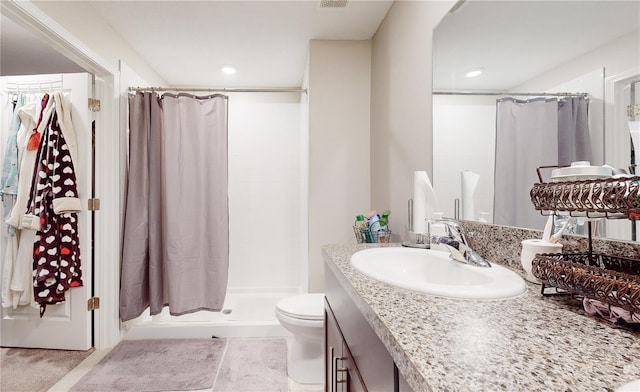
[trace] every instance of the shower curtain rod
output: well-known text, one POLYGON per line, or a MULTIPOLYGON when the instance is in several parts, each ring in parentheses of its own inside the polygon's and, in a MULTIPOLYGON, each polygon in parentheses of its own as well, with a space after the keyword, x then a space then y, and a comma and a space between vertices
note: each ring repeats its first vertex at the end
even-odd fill
POLYGON ((517 96, 586 96, 590 95, 587 93, 571 93, 567 92, 553 93, 528 93, 506 92, 476 92, 454 91, 434 91, 432 95, 457 95, 480 96, 506 96, 510 95, 517 96))
POLYGON ((271 93, 282 92, 289 92, 293 93, 298 92, 303 93, 307 93, 307 89, 297 88, 210 88, 206 87, 202 88, 174 88, 152 87, 129 87, 129 92, 147 91, 156 92, 251 92, 256 93, 267 92, 271 93))

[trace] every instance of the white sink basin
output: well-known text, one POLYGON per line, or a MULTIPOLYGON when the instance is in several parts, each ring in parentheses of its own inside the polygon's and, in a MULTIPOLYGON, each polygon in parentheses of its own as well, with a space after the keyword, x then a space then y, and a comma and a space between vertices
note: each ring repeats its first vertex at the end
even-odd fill
POLYGON ((526 291, 526 285, 523 279, 516 273, 493 262, 491 268, 478 267, 451 260, 448 252, 410 248, 392 247, 385 248, 373 248, 360 251, 352 255, 350 261, 354 268, 363 274, 374 279, 397 287, 449 298, 476 299, 500 299, 518 296, 526 291))
POLYGON ((614 391, 616 392, 635 392, 640 391, 640 379, 638 379, 630 382, 619 387, 614 391))

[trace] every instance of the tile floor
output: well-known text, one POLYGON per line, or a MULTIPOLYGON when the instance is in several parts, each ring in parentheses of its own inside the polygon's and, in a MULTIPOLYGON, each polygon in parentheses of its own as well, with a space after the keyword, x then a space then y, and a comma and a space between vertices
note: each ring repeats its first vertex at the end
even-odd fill
MULTIPOLYGON (((50 388, 48 392, 67 392, 87 373, 106 355, 107 355, 110 350, 96 350, 93 354, 88 357, 64 377, 60 381, 50 388)), ((321 384, 315 385, 299 384, 290 379, 288 380, 289 392, 320 392, 324 391, 324 386, 321 384)), ((191 391, 188 392, 208 392, 212 390, 212 388, 203 390, 191 391)), ((263 391, 251 391, 254 392, 265 392, 263 391)), ((174 392, 183 392, 181 391, 171 391, 174 392)))

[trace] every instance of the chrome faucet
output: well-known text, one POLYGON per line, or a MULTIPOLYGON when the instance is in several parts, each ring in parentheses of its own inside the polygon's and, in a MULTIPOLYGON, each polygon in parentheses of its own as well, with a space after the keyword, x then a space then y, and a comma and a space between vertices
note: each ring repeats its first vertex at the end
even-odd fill
POLYGON ((432 236, 430 241, 432 245, 438 244, 444 246, 450 253, 450 257, 454 260, 479 267, 491 267, 490 263, 482 258, 479 254, 470 248, 464 227, 458 221, 451 219, 440 219, 433 222, 442 223, 446 229, 447 235, 445 236, 432 236))

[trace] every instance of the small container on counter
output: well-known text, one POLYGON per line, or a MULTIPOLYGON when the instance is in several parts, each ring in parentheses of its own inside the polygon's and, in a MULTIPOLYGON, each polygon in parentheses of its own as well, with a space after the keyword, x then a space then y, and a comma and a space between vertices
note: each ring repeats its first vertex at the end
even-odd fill
POLYGON ((353 228, 358 243, 389 243, 391 232, 388 228, 388 218, 390 214, 390 211, 386 210, 381 214, 377 214, 375 210, 372 210, 366 217, 363 215, 357 215, 353 228))

